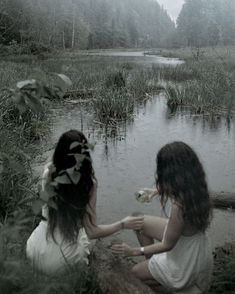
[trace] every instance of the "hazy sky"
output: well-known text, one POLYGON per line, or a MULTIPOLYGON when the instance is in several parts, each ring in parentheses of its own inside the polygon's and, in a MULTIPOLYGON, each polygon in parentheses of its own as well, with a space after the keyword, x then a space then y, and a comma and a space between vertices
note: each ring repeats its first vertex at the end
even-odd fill
POLYGON ((184 2, 184 0, 157 0, 159 4, 164 6, 164 7, 168 12, 169 15, 175 20, 176 20, 184 2))

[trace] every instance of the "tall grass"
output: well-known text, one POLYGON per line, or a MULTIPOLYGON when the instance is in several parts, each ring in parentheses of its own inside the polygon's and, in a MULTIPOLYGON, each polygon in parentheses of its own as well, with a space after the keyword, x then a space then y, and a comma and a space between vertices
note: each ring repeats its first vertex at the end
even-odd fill
POLYGON ((134 110, 135 102, 134 98, 125 90, 119 91, 121 90, 108 90, 104 89, 104 90, 99 92, 95 97, 93 103, 95 114, 95 115, 101 122, 108 123, 111 121, 116 120, 126 119, 131 115, 132 115, 134 110))
POLYGON ((221 248, 216 248, 215 254, 214 265, 214 269, 211 289, 210 293, 217 294, 232 293, 230 294, 234 293, 235 287, 235 282, 234 278, 235 274, 235 244, 233 243, 227 243, 221 248))
POLYGON ((235 70, 232 64, 225 63, 220 61, 212 62, 207 60, 202 62, 188 62, 184 65, 180 65, 175 68, 161 69, 161 75, 163 78, 171 81, 166 88, 168 103, 177 102, 180 104, 193 105, 195 109, 199 109, 203 112, 214 114, 231 115, 235 110, 235 70))
MULTIPOLYGON (((30 107, 25 112, 21 112, 19 106, 15 101, 18 101, 20 91, 10 90, 15 88, 15 81, 28 78, 29 68, 27 64, 4 63, 0 71, 0 77, 1 87, 8 88, 0 92, 0 203, 0 293, 64 293, 75 293, 79 294, 84 293, 98 293, 88 272, 84 269, 79 269, 57 279, 43 276, 36 273, 26 259, 25 254, 25 244, 28 237, 35 225, 34 221, 35 219, 31 210, 31 204, 34 199, 37 192, 37 185, 38 179, 34 177, 31 168, 31 164, 32 160, 39 151, 37 142, 48 130, 48 119, 49 111, 44 108, 42 112, 35 113, 30 107)), ((36 93, 23 90, 28 99, 36 93)))

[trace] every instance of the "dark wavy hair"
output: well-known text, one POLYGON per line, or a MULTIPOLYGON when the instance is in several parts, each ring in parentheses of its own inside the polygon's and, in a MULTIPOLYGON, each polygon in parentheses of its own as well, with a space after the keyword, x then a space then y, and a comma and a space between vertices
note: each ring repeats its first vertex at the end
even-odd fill
POLYGON ((173 142, 162 147, 158 153, 156 161, 157 165, 156 177, 156 183, 161 199, 161 203, 164 210, 168 197, 178 203, 182 210, 182 214, 185 221, 200 231, 205 231, 210 222, 212 214, 212 210, 205 173, 202 165, 198 157, 192 148, 183 142, 173 142))
POLYGON ((48 209, 48 232, 56 242, 54 235, 55 228, 58 228, 65 240, 71 242, 75 242, 78 236, 79 230, 83 225, 83 220, 86 213, 87 215, 87 204, 88 206, 91 195, 91 190, 93 186, 94 171, 93 170, 92 163, 88 147, 86 145, 88 143, 86 138, 82 132, 75 130, 71 130, 62 134, 57 143, 53 156, 52 161, 56 169, 52 174, 52 180, 56 178, 61 171, 73 167, 76 163, 74 156, 69 155, 70 152, 81 154, 82 150, 88 159, 84 159, 79 170, 81 177, 77 184, 58 184, 57 188, 55 189, 56 195, 53 199, 57 206, 57 209, 49 206, 48 209), (78 146, 70 150, 70 147, 73 142, 77 142, 83 144, 85 144, 85 147, 78 146))

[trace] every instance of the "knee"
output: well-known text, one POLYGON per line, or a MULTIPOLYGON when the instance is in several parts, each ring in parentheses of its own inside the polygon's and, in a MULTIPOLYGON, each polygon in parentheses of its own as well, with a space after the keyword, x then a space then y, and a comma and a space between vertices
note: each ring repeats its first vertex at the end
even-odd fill
POLYGON ((141 279, 141 276, 140 269, 138 265, 139 264, 135 265, 132 269, 132 273, 136 278, 141 279))

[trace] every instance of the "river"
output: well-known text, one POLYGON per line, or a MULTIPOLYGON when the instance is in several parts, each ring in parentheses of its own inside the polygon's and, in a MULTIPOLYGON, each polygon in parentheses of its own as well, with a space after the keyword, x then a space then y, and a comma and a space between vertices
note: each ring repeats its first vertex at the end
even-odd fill
MULTIPOLYGON (((235 192, 235 122, 219 118, 213 120, 203 116, 193 115, 189 108, 184 107, 172 113, 168 109, 163 94, 158 94, 136 108, 135 115, 131 121, 121 123, 113 129, 105 133, 103 127, 94 122, 93 115, 88 107, 76 103, 64 102, 64 105, 53 110, 51 133, 43 156, 40 160, 42 164, 50 157, 51 151, 46 152, 47 148, 51 149, 63 132, 73 128, 82 130, 91 142, 96 142, 95 148, 92 153, 93 163, 99 185, 97 207, 98 220, 102 223, 108 223, 119 219, 135 211, 141 211, 147 214, 164 216, 161 210, 159 201, 155 199, 151 204, 141 204, 135 200, 134 193, 141 188, 154 186, 155 157, 157 152, 164 144, 177 140, 184 141, 194 148, 198 154, 205 168, 210 189, 216 191, 235 192)), ((235 240, 235 215, 233 211, 215 209, 213 221, 209 231, 214 246, 222 245, 227 241, 235 240)), ((158 57, 140 55, 123 52, 119 52, 118 56, 127 54, 126 58, 132 57, 137 58, 150 58, 152 63, 155 57, 154 64, 161 58, 161 64, 170 64, 174 65, 181 61, 174 59, 170 60, 158 57)), ((122 232, 118 236, 129 243, 135 244, 136 242, 132 233, 122 232)))

